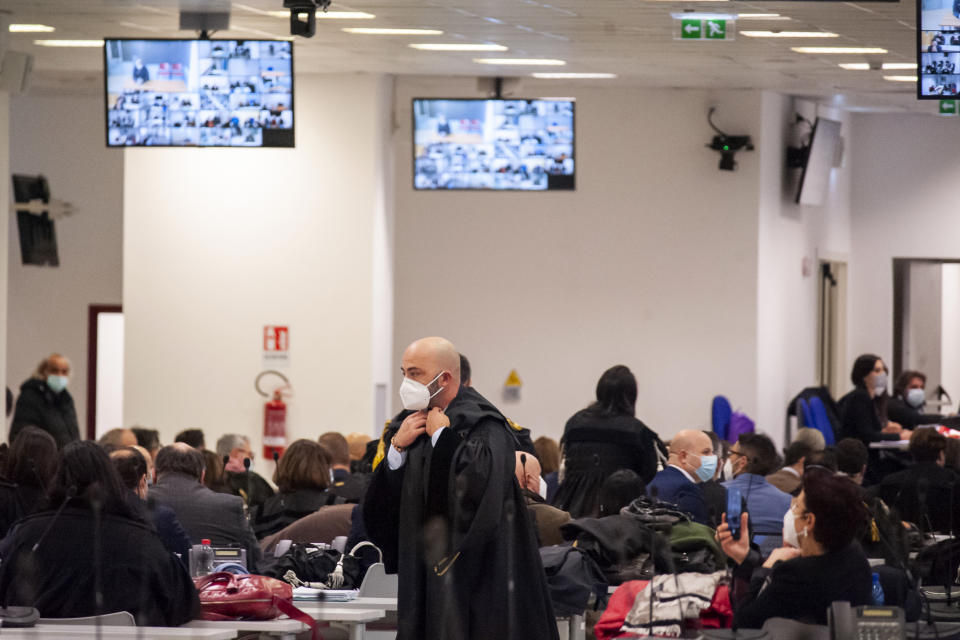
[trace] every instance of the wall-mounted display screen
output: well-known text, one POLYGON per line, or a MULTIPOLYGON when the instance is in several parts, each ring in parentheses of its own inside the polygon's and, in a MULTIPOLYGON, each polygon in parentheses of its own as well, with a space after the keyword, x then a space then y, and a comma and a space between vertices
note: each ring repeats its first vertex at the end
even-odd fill
POLYGON ((293 44, 286 41, 238 40, 160 40, 106 39, 104 44, 107 146, 294 147, 293 73, 293 44))
POLYGON ((953 96, 957 96, 960 85, 960 3, 953 0, 917 0, 918 20, 918 97, 928 99, 936 99, 953 96))
POLYGON ((570 190, 575 188, 575 145, 574 102, 570 100, 518 99, 491 100, 478 99, 415 99, 413 103, 414 157, 414 188, 420 190, 455 189, 482 190, 570 190))

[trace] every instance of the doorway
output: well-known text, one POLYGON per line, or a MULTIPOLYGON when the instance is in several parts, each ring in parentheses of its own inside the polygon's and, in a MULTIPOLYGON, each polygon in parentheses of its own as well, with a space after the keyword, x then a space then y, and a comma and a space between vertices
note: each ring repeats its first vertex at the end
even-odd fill
POLYGON ((121 305, 90 305, 88 316, 88 372, 86 438, 95 439, 110 429, 123 426, 123 365, 124 343, 124 320, 121 305))
POLYGON ((846 325, 847 263, 841 261, 831 260, 820 260, 819 267, 817 362, 818 384, 827 388, 834 399, 842 396, 847 385, 845 372, 846 325))

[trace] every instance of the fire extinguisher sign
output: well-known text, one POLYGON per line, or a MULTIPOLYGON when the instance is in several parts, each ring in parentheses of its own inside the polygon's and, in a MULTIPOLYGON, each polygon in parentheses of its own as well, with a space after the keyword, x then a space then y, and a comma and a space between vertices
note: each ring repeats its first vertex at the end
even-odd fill
POLYGON ((263 363, 265 367, 282 367, 289 364, 290 333, 288 326, 274 325, 268 325, 263 328, 262 346, 263 363))

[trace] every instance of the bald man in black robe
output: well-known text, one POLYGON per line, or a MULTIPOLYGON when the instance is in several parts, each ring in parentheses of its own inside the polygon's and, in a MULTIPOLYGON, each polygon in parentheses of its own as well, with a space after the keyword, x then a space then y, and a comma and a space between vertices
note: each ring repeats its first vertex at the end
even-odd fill
POLYGON ((400 391, 406 411, 396 417, 389 452, 376 469, 364 503, 364 519, 370 538, 383 549, 388 570, 399 572, 398 640, 497 640, 555 639, 559 638, 532 524, 514 474, 517 437, 504 416, 475 390, 460 386, 459 356, 452 344, 441 338, 425 338, 412 343, 404 352, 401 370, 405 379, 400 391))

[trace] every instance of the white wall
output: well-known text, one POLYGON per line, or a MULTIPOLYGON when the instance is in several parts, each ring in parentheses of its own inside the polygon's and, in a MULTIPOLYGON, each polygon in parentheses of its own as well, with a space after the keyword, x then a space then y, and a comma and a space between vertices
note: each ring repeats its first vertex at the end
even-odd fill
POLYGON ((786 404, 803 388, 817 383, 818 257, 846 257, 850 251, 850 162, 833 171, 827 200, 822 207, 794 205, 799 170, 785 168, 785 155, 788 144, 795 145, 795 116, 799 111, 812 122, 818 115, 842 122, 841 134, 846 140, 849 154, 849 117, 842 112, 766 91, 763 95, 763 116, 759 150, 762 160, 759 179, 760 200, 758 229, 757 308, 757 426, 782 444, 786 404), (804 260, 809 268, 809 275, 804 274, 804 260))
MULTIPOLYGON (((952 263, 942 265, 941 335, 941 351, 940 358, 941 366, 939 383, 949 392, 956 389, 960 389, 960 264, 952 263)), ((932 392, 934 387, 928 378, 926 388, 932 392)), ((952 412, 956 408, 949 408, 946 412, 952 412)))
POLYGON ((957 214, 957 186, 960 182, 960 165, 956 161, 960 138, 960 123, 957 119, 922 115, 891 115, 859 114, 853 119, 852 188, 852 255, 851 273, 852 291, 849 348, 851 356, 867 352, 876 353, 891 362, 893 355, 893 282, 892 261, 894 257, 915 258, 919 257, 960 258, 960 218, 957 214))
POLYGON ((385 229, 387 209, 379 196, 388 159, 380 123, 389 121, 389 85, 385 78, 365 75, 297 76, 296 87, 296 149, 130 149, 125 152, 124 181, 124 305, 126 324, 124 421, 159 428, 162 441, 169 442, 178 430, 190 426, 205 429, 208 447, 224 432, 250 433, 259 451, 264 400, 253 391, 254 378, 260 371, 263 325, 290 325, 291 363, 286 372, 296 391, 288 410, 288 438, 314 437, 329 429, 370 431, 373 420, 373 317, 385 310, 373 301, 375 220, 385 229))
MULTIPOLYGON (((86 432, 88 306, 92 304, 120 304, 122 284, 122 225, 121 200, 122 152, 105 148, 103 99, 95 97, 36 97, 28 95, 10 100, 10 167, 12 172, 48 176, 52 196, 73 203, 77 214, 56 222, 60 268, 22 266, 15 217, 10 215, 7 225, 10 234, 5 243, 9 276, 6 378, 16 394, 42 358, 56 350, 72 360, 70 390, 76 405, 82 437, 86 432)), ((8 203, 6 182, 10 179, 4 177, 3 203, 8 203)))
POLYGON ((577 191, 556 193, 416 192, 412 190, 411 99, 415 97, 476 96, 474 78, 399 78, 396 96, 396 299, 395 360, 412 338, 439 333, 451 339, 472 360, 474 385, 518 422, 539 435, 559 436, 568 417, 592 401, 597 380, 605 368, 620 363, 630 366, 639 380, 638 416, 666 438, 685 426, 709 427, 710 397, 721 392, 750 414, 756 411, 757 231, 759 153, 741 152, 739 172, 718 171, 719 154, 703 147, 714 134, 705 121, 708 105, 718 105, 717 122, 731 133, 759 134, 760 93, 584 88, 562 84, 523 94, 577 97, 577 191), (512 367, 517 369, 524 383, 520 402, 501 402, 501 387, 512 367))

